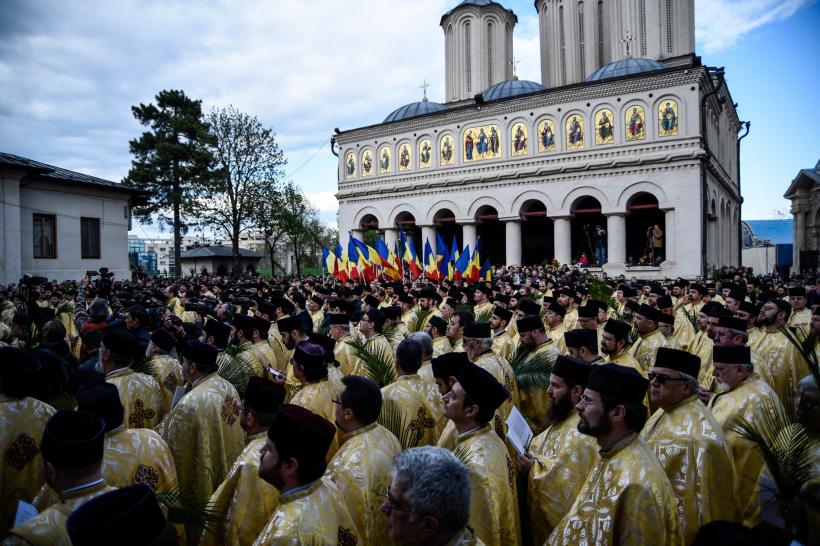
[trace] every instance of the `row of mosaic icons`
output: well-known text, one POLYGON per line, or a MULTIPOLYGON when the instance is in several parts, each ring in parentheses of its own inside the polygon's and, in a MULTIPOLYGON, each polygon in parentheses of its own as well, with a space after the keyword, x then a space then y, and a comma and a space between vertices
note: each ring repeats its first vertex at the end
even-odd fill
MULTIPOLYGON (((502 134, 499 126, 492 124, 465 129, 462 150, 462 162, 468 162, 500 158, 502 154, 502 134)), ((361 176, 369 176, 375 173, 388 174, 393 172, 392 147, 385 145, 380 148, 376 159, 379 165, 375 164, 372 150, 364 150, 361 155, 361 176)), ((644 106, 633 105, 626 108, 624 115, 624 134, 626 142, 646 140, 646 116, 644 106)), ((596 145, 615 144, 616 123, 613 111, 607 107, 596 111, 594 117, 594 140, 596 145)), ((658 108, 658 136, 663 137, 677 136, 679 115, 677 100, 662 100, 658 108)), ((586 137, 585 119, 583 115, 569 115, 565 123, 565 149, 570 150, 584 149, 586 137)), ((556 150, 556 125, 551 119, 542 119, 537 126, 537 153, 552 152, 556 150)), ((529 151, 528 125, 522 122, 512 124, 510 132, 511 156, 516 157, 526 155, 529 151)), ((455 145, 453 135, 443 135, 439 140, 439 166, 453 165, 455 160, 455 145)), ((430 139, 425 138, 418 142, 418 167, 422 169, 433 167, 433 145, 430 139)), ((402 172, 411 170, 413 149, 409 143, 399 145, 397 171, 402 172)), ((357 178, 356 153, 348 152, 345 157, 345 179, 357 178)))

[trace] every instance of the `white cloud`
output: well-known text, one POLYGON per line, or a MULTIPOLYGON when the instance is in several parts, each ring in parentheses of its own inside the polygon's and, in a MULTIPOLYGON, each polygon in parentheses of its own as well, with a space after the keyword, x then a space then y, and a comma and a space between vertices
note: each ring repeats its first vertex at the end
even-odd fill
POLYGON ((715 53, 732 47, 746 34, 766 24, 786 19, 813 0, 696 0, 696 38, 705 53, 715 53))

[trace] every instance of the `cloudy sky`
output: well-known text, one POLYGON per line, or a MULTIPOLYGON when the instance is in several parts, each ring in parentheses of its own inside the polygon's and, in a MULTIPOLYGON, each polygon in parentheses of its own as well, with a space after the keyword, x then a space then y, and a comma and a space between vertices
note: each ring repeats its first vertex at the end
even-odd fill
MULTIPOLYGON (((254 115, 276 131, 289 162, 287 173, 309 196, 327 223, 336 223, 336 161, 327 142, 334 128, 346 129, 380 122, 393 108, 420 99, 422 79, 432 83, 430 100, 442 100, 444 92, 443 63, 444 41, 438 18, 459 0, 254 1, 4 0, 0 27, 0 150, 119 182, 131 166, 127 142, 142 132, 129 107, 152 101, 158 90, 175 88, 203 101, 206 108, 231 104, 254 115)), ((789 207, 782 194, 799 169, 813 166, 820 157, 815 106, 820 80, 819 6, 817 0, 696 0, 697 52, 709 66, 726 66, 727 79, 743 120, 752 120, 751 134, 742 144, 743 218, 769 218, 789 207)), ((540 80, 536 13, 531 0, 502 0, 518 14, 514 48, 521 79, 540 80)), ((154 234, 152 227, 136 228, 137 234, 154 234)))

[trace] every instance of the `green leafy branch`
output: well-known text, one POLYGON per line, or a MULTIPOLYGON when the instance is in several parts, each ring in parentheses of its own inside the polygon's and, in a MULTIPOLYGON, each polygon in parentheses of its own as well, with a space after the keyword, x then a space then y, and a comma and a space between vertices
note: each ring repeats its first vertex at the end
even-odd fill
POLYGON ((368 377, 382 387, 395 382, 397 378, 396 371, 390 356, 384 348, 380 347, 372 349, 367 347, 365 342, 354 337, 345 342, 352 350, 353 355, 357 358, 362 361, 368 377))

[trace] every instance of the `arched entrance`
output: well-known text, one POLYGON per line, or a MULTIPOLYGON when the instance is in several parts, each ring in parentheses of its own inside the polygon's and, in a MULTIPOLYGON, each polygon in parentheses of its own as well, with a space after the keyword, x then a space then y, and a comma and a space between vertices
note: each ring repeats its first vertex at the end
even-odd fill
MULTIPOLYGON (((652 264, 654 260, 650 257, 651 247, 651 242, 649 238, 649 229, 658 224, 665 234, 664 212, 659 209, 658 201, 655 196, 649 193, 641 192, 631 197, 627 204, 626 231, 626 249, 627 263, 634 264, 652 264)), ((664 248, 664 258, 666 257, 664 248)))
MULTIPOLYGON (((404 231, 405 236, 411 240, 417 255, 420 261, 423 260, 423 244, 421 234, 421 228, 416 225, 416 220, 413 214, 405 211, 398 214, 395 222, 397 227, 404 231)), ((404 249, 400 247, 399 252, 403 253, 404 249)))
POLYGON ((576 200, 571 209, 572 214, 571 225, 571 255, 573 264, 578 263, 582 253, 586 254, 590 265, 595 264, 594 235, 596 226, 606 227, 606 219, 601 213, 601 204, 595 197, 585 196, 576 200))
POLYGON ((381 236, 379 230, 379 225, 378 220, 373 214, 367 214, 362 219, 359 226, 363 234, 363 242, 375 248, 376 242, 381 236))
POLYGON ((521 232, 522 263, 528 265, 542 264, 551 261, 554 256, 554 246, 553 223, 547 216, 546 206, 540 200, 528 200, 523 203, 518 214, 522 217, 521 232))
MULTIPOLYGON (((443 240, 448 252, 453 248, 453 239, 455 238, 457 247, 460 251, 463 247, 463 233, 462 226, 455 221, 455 214, 449 209, 441 209, 434 214, 433 220, 437 233, 443 240)), ((433 240, 430 245, 434 245, 433 240)))
POLYGON ((489 259, 492 264, 504 264, 506 259, 505 232, 505 227, 498 219, 498 213, 496 209, 489 205, 484 205, 479 208, 476 213, 475 218, 477 226, 477 234, 481 241, 479 250, 482 264, 485 260, 489 259))

